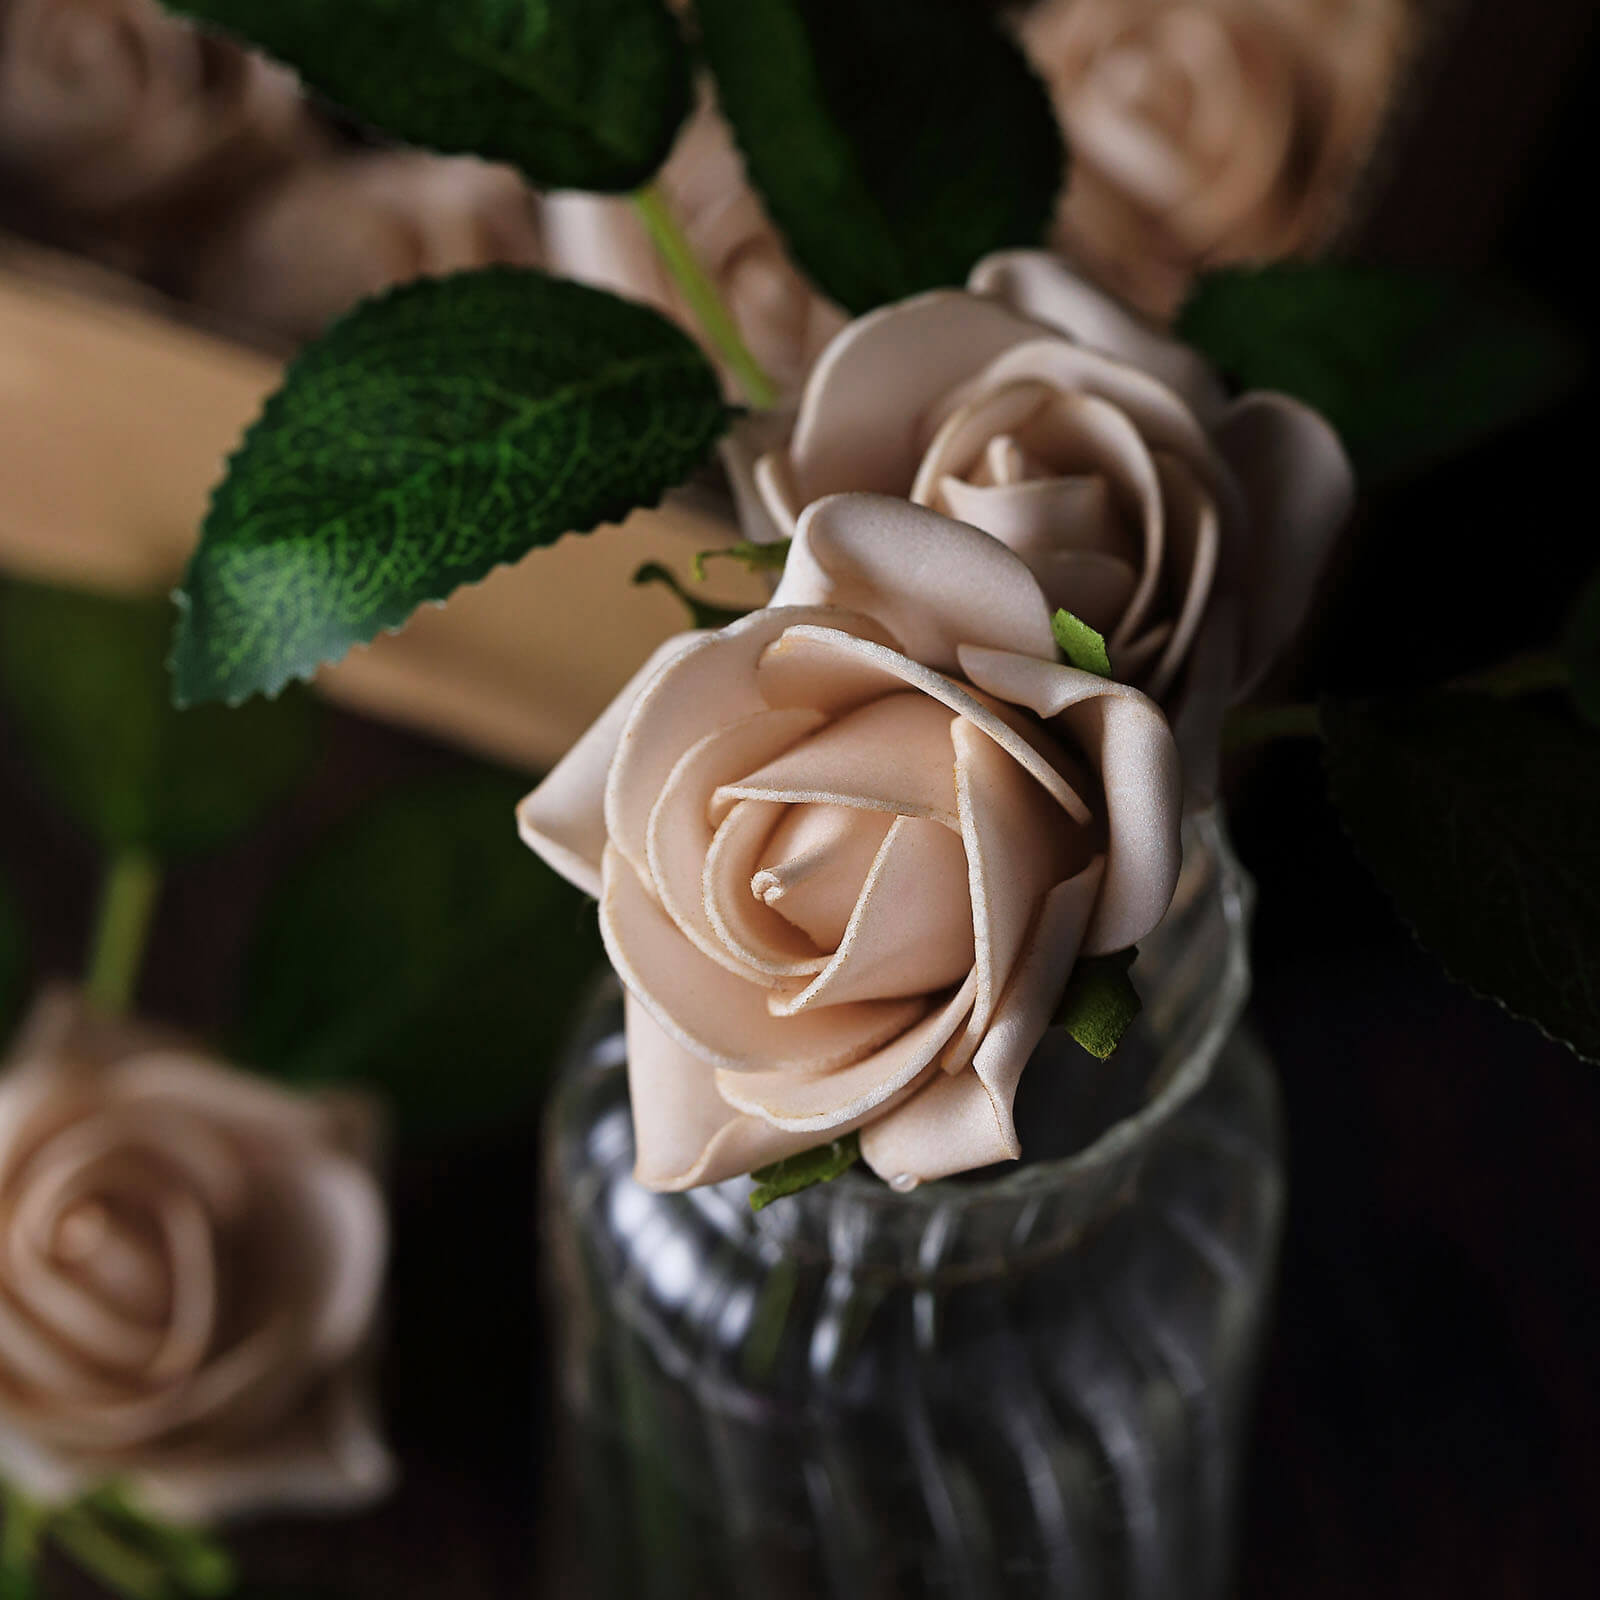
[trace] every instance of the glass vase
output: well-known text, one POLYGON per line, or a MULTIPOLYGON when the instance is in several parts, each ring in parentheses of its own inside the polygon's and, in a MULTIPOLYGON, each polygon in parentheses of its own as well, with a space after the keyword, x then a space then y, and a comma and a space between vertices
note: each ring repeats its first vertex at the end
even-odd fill
POLYGON ((1099 1063, 1053 1033, 1025 1072, 1016 1112, 1025 1161, 898 1194, 862 1170, 752 1213, 745 1179, 683 1194, 656 1195, 635 1184, 619 993, 612 983, 596 1005, 551 1106, 546 1219, 564 1403, 575 1439, 583 1565, 594 1596, 903 1599, 925 1596, 1115 1600, 1212 1600, 1228 1585, 1242 1431, 1267 1305, 1283 1202, 1282 1151, 1274 1081, 1257 1047, 1235 1029, 1249 987, 1246 942, 1250 888, 1215 813, 1187 824, 1183 875, 1169 919, 1142 946, 1135 975, 1146 1009, 1111 1062, 1099 1063))

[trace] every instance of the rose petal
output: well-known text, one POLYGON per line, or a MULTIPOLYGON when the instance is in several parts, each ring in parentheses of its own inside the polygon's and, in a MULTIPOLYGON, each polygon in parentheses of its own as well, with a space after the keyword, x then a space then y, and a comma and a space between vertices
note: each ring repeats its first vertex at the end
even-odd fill
POLYGON ((1077 955, 1099 891, 1101 866, 1098 858, 1077 875, 1051 889, 1043 904, 1028 949, 980 1046, 971 1071, 934 1075, 901 1105, 866 1126, 861 1133, 861 1154, 876 1173, 900 1187, 990 1165, 1022 1154, 1013 1119, 1014 1096, 1022 1073, 1052 1018, 1077 955))
POLYGON ((1207 363, 1193 349, 1163 336, 1125 311, 1117 302, 1076 275, 1057 256, 1045 251, 1012 251, 993 254, 976 264, 967 283, 973 294, 990 296, 1033 320, 1059 329, 1079 342, 1148 373, 1176 392, 1205 424, 1219 414, 1226 404, 1225 390, 1207 363))
POLYGON ((723 1181, 804 1151, 816 1143, 814 1135, 783 1131, 730 1107, 717 1092, 714 1070, 663 1031, 631 995, 626 1002, 628 1078, 636 1145, 635 1181, 654 1191, 671 1192, 723 1181))
MULTIPOLYGON (((809 1073, 718 1071, 716 1080, 719 1093, 731 1105, 763 1119, 776 1128, 819 1135, 838 1135, 892 1102, 930 1068, 971 1007, 976 981, 971 976, 944 1006, 935 1009, 878 1050, 851 1065, 833 1071, 809 1073)), ((839 1008, 826 1008, 819 1016, 833 1016, 839 1008)))
MULTIPOLYGON (((754 980, 758 974, 732 954, 708 918, 702 891, 702 879, 713 835, 710 819, 711 797, 720 784, 754 770, 813 730, 824 720, 821 713, 800 708, 759 712, 711 733, 689 748, 679 760, 651 809, 647 829, 647 861, 653 886, 666 912, 698 948, 733 972, 754 980)), ((816 954, 799 948, 790 934, 786 959, 816 954)), ((769 929, 769 937, 784 943, 780 926, 769 929)))
POLYGON ((926 695, 901 692, 883 697, 836 720, 739 781, 721 786, 713 799, 718 806, 740 799, 851 806, 924 818, 958 829, 950 740, 951 709, 926 695))
POLYGON ((1125 558, 1134 555, 1126 526, 1116 512, 1105 477, 1094 475, 1040 477, 1008 484, 978 485, 949 474, 940 480, 934 508, 984 531, 1010 548, 1035 574, 1049 606, 1057 603, 1050 565, 1059 558, 1088 553, 1116 560, 1134 576, 1125 558))
POLYGON ((882 630, 868 619, 815 608, 784 609, 768 606, 714 633, 695 635, 643 683, 623 723, 604 781, 604 825, 607 842, 621 852, 643 879, 648 877, 647 840, 650 811, 682 754, 708 734, 769 708, 755 684, 755 667, 767 645, 794 623, 816 621, 835 628, 858 628, 869 637, 882 637, 882 630))
MULTIPOLYGON (((775 704, 782 704, 791 681, 809 685, 825 674, 842 695, 848 687, 862 700, 892 692, 901 685, 914 687, 975 725, 1002 747, 1051 794, 1072 819, 1082 824, 1090 821, 1090 810, 1074 787, 1067 761, 1058 765, 1043 752, 1048 742, 1036 734, 1030 738, 968 689, 894 651, 837 630, 803 624, 789 629, 761 660, 762 687, 775 704)), ((767 798, 789 798, 796 790, 781 794, 766 793, 767 798)), ((898 780, 899 788, 908 788, 907 775, 898 780)), ((931 781, 925 773, 917 780, 925 786, 931 781)), ((953 805, 949 823, 958 826, 953 805)))
POLYGON ((521 803, 516 816, 522 840, 556 871, 585 893, 599 897, 602 861, 606 839, 604 800, 606 779, 628 717, 641 692, 663 665, 703 636, 686 632, 663 643, 548 775, 521 803))
POLYGON ((1079 394, 1103 400, 1125 415, 1150 448, 1182 457, 1209 484, 1221 475, 1221 462, 1196 414, 1173 389, 1138 366, 1059 338, 1041 338, 1011 347, 992 362, 954 397, 979 396, 1021 384, 1040 384, 1062 395, 1079 394))
POLYGON ((936 670, 953 671, 957 643, 977 643, 1032 651, 1048 659, 1055 653, 1048 606, 1028 566, 998 541, 973 528, 906 501, 878 495, 836 495, 808 506, 800 519, 783 578, 774 597, 774 605, 840 606, 875 618, 905 653, 936 670))
POLYGON ((769 1016, 762 987, 740 980, 695 949, 647 893, 619 851, 607 848, 600 919, 607 952, 627 988, 676 1042, 708 1063, 735 1072, 814 1072, 834 1069, 859 1060, 912 1025, 926 1008, 917 1001, 868 1002, 830 1008, 788 1020, 769 1016))
POLYGON ((1217 446, 1238 476, 1248 508, 1248 540, 1238 565, 1245 608, 1245 649, 1235 693, 1241 699, 1253 689, 1303 621, 1333 541, 1346 522, 1354 500, 1355 476, 1338 436, 1320 415, 1286 395, 1252 392, 1230 407, 1217 432, 1217 446))
POLYGON ((1106 804, 1107 862, 1102 892, 1083 947, 1088 955, 1120 950, 1135 943, 1159 923, 1174 893, 1180 864, 1181 776, 1174 736, 1159 708, 1134 688, 1075 669, 1005 652, 963 647, 962 664, 971 682, 997 697, 1028 708, 1043 719, 1061 718, 1100 775, 1106 804))
POLYGON ((821 354, 807 382, 789 454, 801 505, 833 493, 854 490, 903 495, 910 490, 921 451, 920 424, 929 408, 1009 345, 1038 334, 1038 327, 998 304, 955 291, 935 291, 871 313, 849 324, 821 354))
MULTIPOLYGON (((806 988, 791 997, 770 996, 767 1006, 774 1016, 793 1016, 814 1008, 854 1001, 923 995, 963 980, 974 967, 973 917, 968 897, 966 856, 961 839, 940 824, 900 815, 890 828, 868 874, 857 905, 834 957, 806 988)), ((1048 806, 1052 804, 1024 774, 1020 777, 1048 806)), ((992 743, 974 730, 972 737, 993 749, 992 743)))
POLYGON ((893 820, 889 814, 839 806, 809 805, 785 808, 785 816, 771 835, 759 869, 751 878, 750 893, 805 933, 820 951, 837 950, 868 874, 893 820))
POLYGON ((952 729, 963 842, 968 870, 976 955, 977 993, 961 1048, 945 1061, 948 1068, 966 1063, 990 1026, 1043 901, 1052 887, 1079 870, 1092 853, 1093 834, 1064 820, 1052 800, 1000 747, 962 719, 952 729))
POLYGON ((726 953, 720 963, 762 986, 788 989, 826 967, 829 956, 752 891, 751 885, 777 825, 792 808, 780 803, 746 800, 735 804, 718 826, 701 867, 700 898, 701 914, 726 953))
POLYGON ((1152 698, 1163 700, 1183 664, 1204 617, 1218 570, 1221 539, 1220 520, 1215 502, 1181 458, 1158 453, 1156 463, 1167 513, 1168 557, 1167 584, 1170 596, 1177 601, 1177 614, 1160 660, 1142 686, 1152 698))

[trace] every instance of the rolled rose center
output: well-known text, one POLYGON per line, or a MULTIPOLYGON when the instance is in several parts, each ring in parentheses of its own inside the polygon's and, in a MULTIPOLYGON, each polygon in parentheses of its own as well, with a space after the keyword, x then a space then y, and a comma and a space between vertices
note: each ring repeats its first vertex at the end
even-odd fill
POLYGON ((952 712, 918 693, 884 695, 797 742, 762 767, 718 788, 711 800, 704 886, 707 912, 729 955, 752 970, 771 991, 767 1009, 779 1017, 826 1005, 924 995, 960 983, 972 969, 974 946, 965 856, 954 808, 933 797, 873 795, 867 772, 885 749, 914 749, 943 740, 947 769, 952 712))

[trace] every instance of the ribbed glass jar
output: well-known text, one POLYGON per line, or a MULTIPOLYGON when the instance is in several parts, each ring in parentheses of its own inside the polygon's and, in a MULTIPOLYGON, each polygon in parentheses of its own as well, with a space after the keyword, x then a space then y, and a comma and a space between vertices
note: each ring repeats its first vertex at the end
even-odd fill
POLYGON ((586 1572, 594 1595, 770 1600, 1071 1597, 1075 1600, 1213 1600, 1228 1584, 1241 1435, 1270 1286, 1284 1192, 1274 1082, 1258 1050, 1234 1029, 1246 996, 1249 887, 1214 814, 1187 825, 1183 877, 1168 921, 1143 944, 1135 974, 1146 1010, 1112 1061, 1101 1065, 1055 1034, 1025 1072, 1017 1112, 1026 1161, 898 1194, 861 1170, 752 1214, 745 1179, 679 1195, 655 1195, 635 1185, 618 991, 607 987, 551 1108, 547 1218, 565 1402, 576 1430, 586 1572))

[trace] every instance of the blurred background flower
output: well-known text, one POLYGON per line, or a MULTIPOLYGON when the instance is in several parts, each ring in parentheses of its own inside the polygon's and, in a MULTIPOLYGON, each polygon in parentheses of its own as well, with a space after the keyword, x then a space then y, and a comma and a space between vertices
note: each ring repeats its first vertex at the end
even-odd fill
POLYGON ((1131 304, 1161 320, 1175 314, 1196 271, 1226 263, 1268 260, 1317 251, 1339 227, 1388 111, 1413 27, 1410 0, 1044 0, 1021 17, 1020 34, 1035 66, 1050 87, 1073 156, 1058 220, 1056 243, 1131 304))

